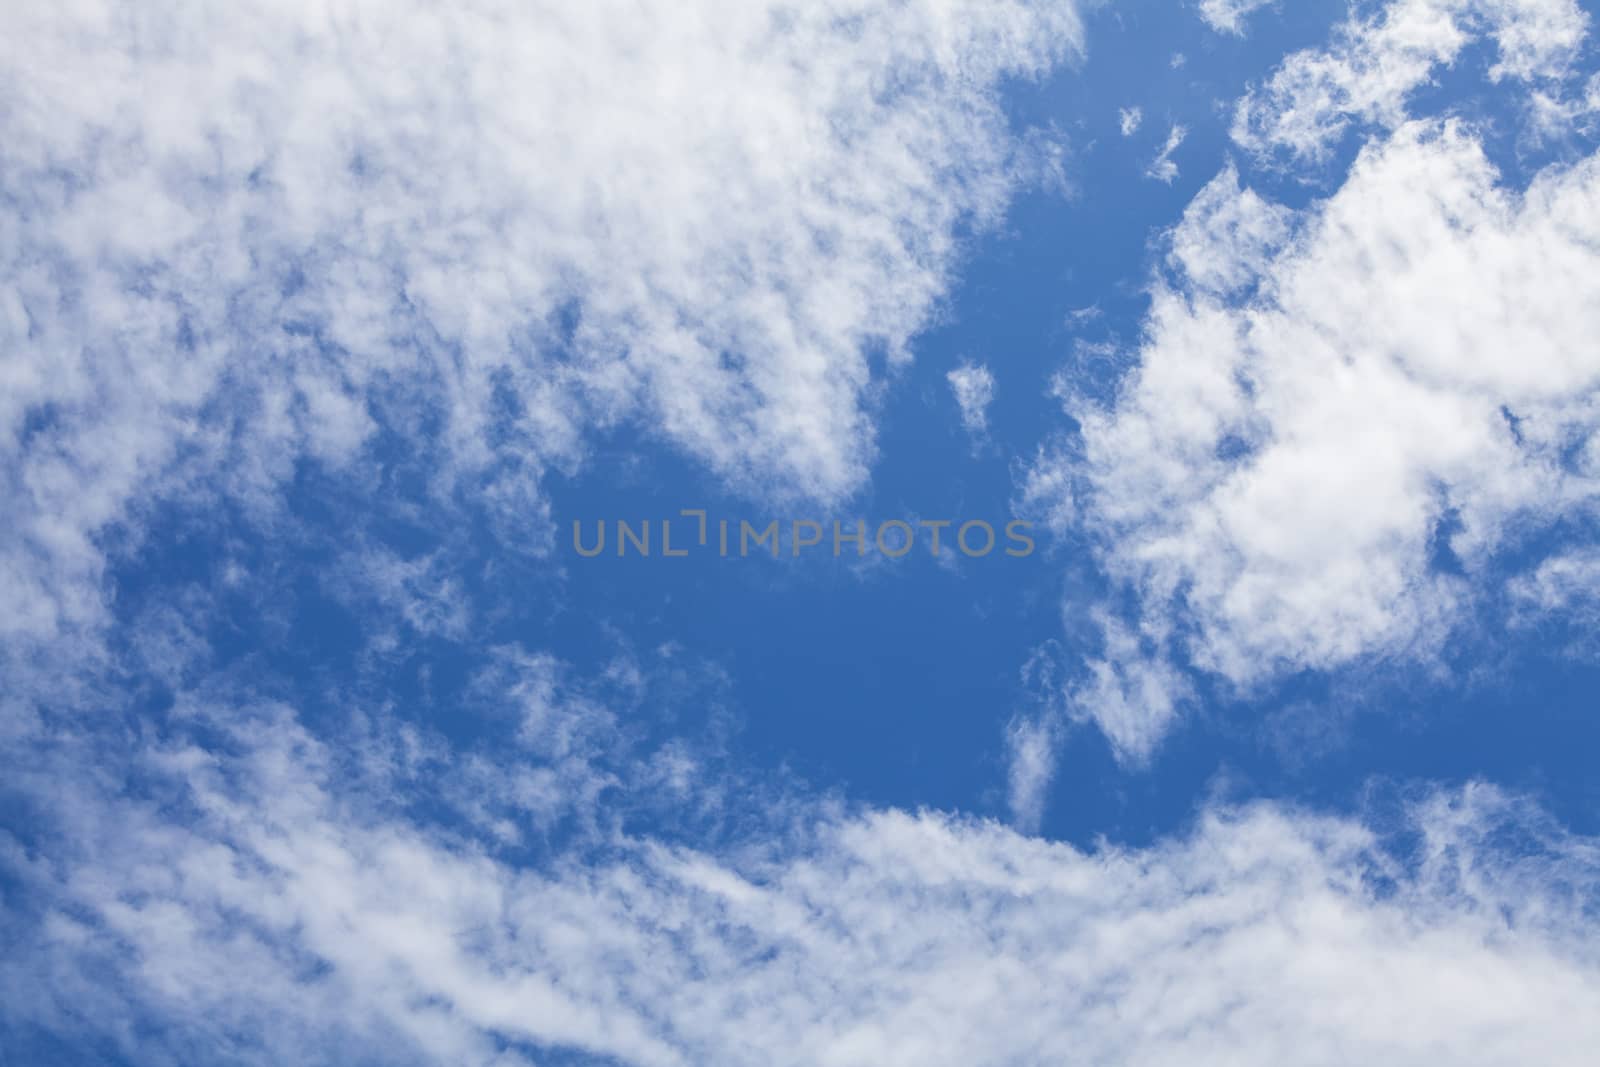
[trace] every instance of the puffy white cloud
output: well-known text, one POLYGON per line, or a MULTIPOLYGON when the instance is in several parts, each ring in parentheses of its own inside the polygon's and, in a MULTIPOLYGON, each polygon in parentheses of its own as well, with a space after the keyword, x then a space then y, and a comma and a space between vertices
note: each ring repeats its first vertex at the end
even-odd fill
POLYGON ((978 438, 985 436, 988 430, 988 409, 993 400, 995 389, 994 377, 986 365, 967 362, 947 373, 946 377, 957 405, 962 424, 967 433, 978 438))
POLYGON ((1119 109, 1119 126, 1122 136, 1128 137, 1137 131, 1142 123, 1143 115, 1141 108, 1135 106, 1127 108, 1119 109))
POLYGON ((1186 209, 1181 223, 1172 231, 1169 262, 1195 290, 1218 296, 1235 295, 1253 283, 1267 269, 1271 256, 1284 245, 1294 218, 1292 211, 1266 201, 1249 189, 1241 188, 1237 170, 1230 164, 1199 193, 1186 209))
POLYGON ((218 487, 261 505, 308 458, 339 469, 371 459, 378 426, 437 454, 429 472, 441 496, 465 485, 480 504, 521 525, 541 519, 541 472, 579 460, 586 428, 636 416, 738 486, 830 498, 859 485, 873 449, 867 397, 873 352, 899 360, 950 278, 958 222, 994 218, 1014 181, 1013 145, 993 92, 1001 78, 1038 74, 1081 43, 1072 4, 785 2, 384 4, 350 0, 234 4, 224 12, 190 4, 20 0, 0 13, 0 200, 0 498, 9 518, 0 537, 0 632, 37 639, 96 620, 102 608, 100 533, 164 495, 218 487))
MULTIPOLYGON (((1600 364, 1584 338, 1593 334, 1600 165, 1594 158, 1545 170, 1523 194, 1504 188, 1467 127, 1406 119, 1407 94, 1478 37, 1493 37, 1499 56, 1490 78, 1535 80, 1529 113, 1534 134, 1547 137, 1583 122, 1593 81, 1574 96, 1570 65, 1588 18, 1567 0, 1504 3, 1397 0, 1369 18, 1352 17, 1329 48, 1296 53, 1240 104, 1234 135, 1249 147, 1320 159, 1353 117, 1388 128, 1369 144, 1336 194, 1297 213, 1245 189, 1231 163, 1195 198, 1171 237, 1132 371, 1108 410, 1060 388, 1083 439, 1043 451, 1021 479, 1022 504, 1057 527, 1089 531, 1115 591, 1092 615, 1102 643, 1068 694, 1074 711, 1097 722, 1125 760, 1147 756, 1191 699, 1193 668, 1246 692, 1295 670, 1333 670, 1366 661, 1431 659, 1477 597, 1499 597, 1496 555, 1542 523, 1589 508, 1596 487, 1593 438, 1600 364)), ((1567 574, 1549 570, 1511 588, 1519 619, 1545 605, 1582 606, 1554 589, 1567 574)))
POLYGON ((1238 36, 1243 36, 1246 19, 1257 10, 1268 5, 1273 0, 1200 0, 1199 12, 1203 20, 1214 30, 1238 36))
POLYGON ((1164 661, 1170 653, 1245 689, 1288 670, 1338 668, 1368 657, 1428 656, 1456 623, 1461 603, 1495 582, 1495 555, 1531 527, 1588 506, 1596 491, 1595 470, 1571 455, 1600 428, 1600 358, 1592 341, 1600 323, 1600 157, 1550 168, 1521 195, 1502 187, 1476 141, 1458 125, 1415 122, 1364 150, 1337 194, 1297 215, 1264 202, 1227 169, 1197 198, 1172 237, 1172 280, 1156 285, 1139 363, 1110 409, 1074 402, 1084 432, 1075 507, 1099 538, 1106 567, 1139 601, 1134 634, 1107 633, 1108 654, 1079 698, 1130 756, 1146 752, 1174 711, 1164 661))
POLYGON ((534 869, 521 865, 494 838, 420 822, 400 791, 314 740, 283 710, 195 705, 190 723, 156 744, 136 744, 91 773, 59 736, 6 784, 40 805, 44 849, 1 837, 0 862, 38 910, 8 916, 8 952, 0 964, 5 1026, 95 1032, 148 1062, 276 1062, 527 1063, 545 1046, 570 1047, 631 1064, 946 1064, 1047 1062, 1249 1064, 1581 1062, 1600 1037, 1600 963, 1593 923, 1596 845, 1555 830, 1535 811, 1484 786, 1428 796, 1380 819, 1386 830, 1268 805, 1208 809, 1190 832, 1137 850, 1104 844, 1089 852, 1029 838, 990 823, 888 810, 843 814, 806 800, 766 839, 700 847, 602 828, 534 869))
POLYGON ((1394 0, 1371 18, 1357 14, 1336 30, 1334 43, 1324 49, 1308 49, 1289 56, 1265 84, 1253 90, 1237 106, 1232 136, 1241 144, 1260 153, 1280 149, 1297 159, 1324 159, 1352 120, 1393 128, 1405 120, 1407 98, 1440 68, 1453 62, 1471 42, 1487 36, 1495 40, 1499 58, 1489 74, 1493 79, 1544 80, 1562 77, 1586 33, 1588 17, 1574 0, 1394 0))

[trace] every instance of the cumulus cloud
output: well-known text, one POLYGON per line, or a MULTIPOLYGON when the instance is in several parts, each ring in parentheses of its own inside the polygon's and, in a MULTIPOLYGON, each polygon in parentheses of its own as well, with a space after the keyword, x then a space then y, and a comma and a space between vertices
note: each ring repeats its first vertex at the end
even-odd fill
POLYGON ((1134 107, 1119 109, 1119 126, 1122 136, 1128 137, 1137 131, 1142 123, 1143 115, 1141 107, 1134 107))
MULTIPOLYGON (((1102 643, 1069 693, 1074 711, 1097 722, 1123 758, 1137 762, 1153 750, 1192 694, 1188 670, 1199 669, 1245 693, 1295 670, 1332 670, 1364 661, 1431 659, 1477 598, 1496 595, 1495 559, 1533 528, 1592 506, 1599 364, 1582 338, 1592 333, 1600 161, 1551 166, 1522 194, 1503 187, 1473 134, 1458 123, 1407 119, 1408 94, 1478 37, 1492 38, 1499 57, 1489 77, 1537 82, 1531 99, 1561 102, 1532 115, 1535 126, 1570 126, 1586 107, 1571 91, 1569 66, 1588 20, 1569 0, 1396 0, 1371 17, 1351 16, 1328 49, 1296 53, 1240 104, 1233 133, 1246 147, 1317 161, 1354 118, 1382 127, 1332 198, 1294 212, 1244 187, 1231 163, 1195 199, 1171 234, 1138 359, 1110 409, 1064 393, 1084 433, 1075 447, 1043 452, 1021 480, 1031 510, 1092 531, 1120 597, 1092 612, 1102 643)), ((1578 601, 1559 592, 1576 566, 1527 576, 1510 590, 1518 614, 1578 601)))
POLYGON ((948 373, 946 377, 957 405, 961 422, 967 433, 975 438, 983 438, 988 432, 988 409, 994 397, 995 382, 992 374, 984 364, 964 363, 948 373))
POLYGON ((1496 554, 1539 525, 1588 507, 1598 487, 1587 443, 1600 427, 1600 364, 1592 340, 1600 326, 1600 157, 1546 170, 1521 194, 1503 187, 1477 142, 1459 125, 1412 122, 1362 152, 1344 186, 1327 201, 1293 214, 1245 189, 1229 167, 1198 196, 1171 238, 1171 278, 1156 287, 1139 364, 1110 409, 1073 404, 1085 431, 1074 505, 1101 537, 1104 564, 1142 604, 1132 635, 1107 635, 1108 657, 1079 696, 1132 756, 1148 748, 1172 713, 1166 668, 1152 668, 1170 654, 1245 689, 1288 670, 1337 668, 1368 658, 1427 656, 1437 649, 1477 589, 1494 580, 1496 554))
MULTIPOLYGON (((1367 824, 1270 805, 1208 808, 1191 831, 1136 850, 1104 843, 1090 852, 1025 837, 992 823, 886 809, 844 813, 801 800, 789 828, 722 845, 675 842, 626 832, 603 819, 537 869, 519 863, 495 836, 425 822, 383 776, 417 760, 350 760, 311 737, 284 708, 213 707, 198 699, 165 739, 126 746, 91 773, 59 735, 4 785, 41 812, 29 848, 6 834, 0 854, 10 885, 27 887, 31 912, 8 908, 2 1019, 12 1046, 40 1029, 158 1062, 498 1064, 537 1063, 547 1049, 569 1049, 639 1065, 721 1064, 1224 1063, 1579 1063, 1600 1037, 1600 962, 1593 928, 1596 844, 1555 830, 1538 812, 1485 786, 1421 797, 1367 824)), ((505 767, 530 758, 513 745, 505 767)))
POLYGON ((1585 35, 1589 18, 1574 0, 1395 0, 1370 17, 1355 14, 1337 30, 1330 47, 1300 51, 1287 58, 1265 84, 1252 90, 1237 106, 1232 137, 1242 145, 1261 153, 1279 150, 1300 161, 1325 159, 1352 121, 1392 128, 1405 121, 1407 99, 1439 69, 1454 62, 1468 45, 1482 38, 1493 39, 1499 56, 1489 75, 1494 81, 1546 82, 1563 76, 1585 35))
POLYGON ((502 4, 245 3, 221 18, 192 5, 17 2, 0 14, 0 200, 0 344, 8 354, 0 373, 0 633, 36 640, 95 621, 103 610, 101 533, 165 496, 216 489, 264 505, 304 461, 337 470, 373 461, 383 432, 431 454, 429 485, 444 498, 457 490, 522 529, 541 516, 541 474, 581 461, 586 430, 635 417, 736 486, 833 499, 861 483, 874 447, 867 400, 872 352, 900 360, 950 278, 958 223, 994 219, 1014 182, 1012 143, 992 90, 1004 77, 1037 75, 1081 43, 1072 4, 773 2, 502 4))
POLYGON ((1203 20, 1213 29, 1219 32, 1243 36, 1246 19, 1255 11, 1268 5, 1273 0, 1201 0, 1199 12, 1203 20))
POLYGON ((1201 190, 1186 209, 1181 223, 1172 231, 1168 261, 1195 290, 1215 296, 1237 295, 1263 275, 1272 257, 1285 243, 1294 220, 1292 211, 1270 203, 1240 184, 1237 170, 1231 164, 1201 190))

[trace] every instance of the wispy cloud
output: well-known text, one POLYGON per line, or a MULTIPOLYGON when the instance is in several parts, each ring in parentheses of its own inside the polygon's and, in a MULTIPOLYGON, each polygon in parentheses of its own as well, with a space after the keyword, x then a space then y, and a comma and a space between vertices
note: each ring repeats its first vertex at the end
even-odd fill
MULTIPOLYGON (((59 842, 48 865, 13 845, 0 852, 11 885, 27 887, 35 911, 7 913, 3 1026, 72 1027, 146 1062, 192 1059, 200 1047, 229 1062, 527 1063, 548 1049, 572 1049, 632 1064, 962 1064, 1032 1060, 1269 1064, 1379 1058, 1394 1063, 1579 1062, 1600 1036, 1600 965, 1593 934, 1595 844, 1554 831, 1536 810, 1483 786, 1431 795, 1383 817, 1383 834, 1353 819, 1320 818, 1272 805, 1208 808, 1190 833, 1135 850, 1106 845, 1089 852, 1028 838, 993 824, 885 809, 844 814, 805 802, 793 829, 717 848, 627 834, 605 818, 540 870, 519 868, 496 838, 420 823, 371 771, 362 776, 280 710, 196 706, 195 731, 127 750, 93 776, 81 764, 33 765, 7 783, 45 806, 37 834, 59 842), (114 765, 147 784, 132 798, 102 777, 114 765)), ((528 755, 519 745, 492 762, 507 774, 528 755)))
POLYGON ((1050 786, 1055 773, 1058 738, 1053 722, 1049 717, 1015 719, 1007 731, 1008 763, 1007 767, 1008 803, 1014 825, 1023 833, 1036 833, 1041 824, 1050 786))
POLYGON ((341 471, 375 463, 373 442, 384 431, 431 457, 430 485, 445 499, 460 491, 518 532, 541 513, 544 473, 582 463, 589 428, 641 419, 737 489, 833 499, 860 484, 872 453, 869 350, 900 360, 950 279, 958 225, 995 220, 1011 188, 1012 139, 991 89, 1006 77, 1037 75, 1082 43, 1072 5, 912 3, 852 12, 770 3, 452 5, 447 11, 410 2, 332 14, 316 6, 245 3, 219 19, 192 7, 18 2, 0 15, 0 71, 12 72, 0 121, 9 238, 0 244, 0 345, 8 353, 0 406, 1 501, 9 518, 0 537, 0 633, 40 638, 102 619, 100 531, 133 515, 132 501, 208 490, 265 508, 303 460, 341 471))
POLYGON ((1182 144, 1187 134, 1186 127, 1175 124, 1171 128, 1167 139, 1162 149, 1146 170, 1146 177, 1170 184, 1179 176, 1179 168, 1171 157, 1182 144))
POLYGON ((1407 98, 1439 68, 1449 64, 1474 40, 1493 40, 1499 57, 1489 76, 1495 80, 1544 81, 1564 75, 1586 32, 1589 18, 1574 0, 1394 0, 1369 18, 1356 15, 1336 30, 1334 42, 1325 49, 1307 49, 1288 56, 1267 82, 1249 92, 1236 108, 1232 137, 1243 146, 1260 153, 1280 151, 1299 161, 1325 160, 1352 120, 1394 128, 1405 120, 1407 98))
POLYGON ((1199 12, 1203 20, 1215 31, 1240 36, 1244 34, 1246 20, 1251 14, 1274 1, 1272 0, 1200 0, 1199 12))

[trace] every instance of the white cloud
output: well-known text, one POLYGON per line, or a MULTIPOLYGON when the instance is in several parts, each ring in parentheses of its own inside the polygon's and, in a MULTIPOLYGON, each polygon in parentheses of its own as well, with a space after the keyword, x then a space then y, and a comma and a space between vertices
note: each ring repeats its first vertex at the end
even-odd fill
POLYGON ((1076 518, 1076 511, 1073 487, 1081 457, 1055 448, 1040 448, 1032 461, 1022 468, 1012 508, 1017 515, 1042 525, 1051 532, 1059 535, 1069 530, 1076 518))
POLYGON ((965 363, 948 373, 946 377, 956 401, 963 427, 972 436, 980 438, 988 433, 988 409, 994 397, 995 382, 992 374, 984 364, 965 363))
POLYGON ((1091 611, 1091 623, 1097 628, 1101 643, 1097 656, 1088 661, 1088 677, 1070 689, 1070 710, 1080 717, 1088 717, 1099 727, 1121 760, 1135 764, 1149 755, 1177 719, 1193 688, 1180 670, 1175 667, 1166 647, 1172 629, 1168 621, 1152 615, 1138 629, 1126 625, 1103 607, 1091 611))
POLYGON ((1175 124, 1171 128, 1165 145, 1146 171, 1146 176, 1170 185, 1179 176, 1179 169, 1171 157, 1184 140, 1187 133, 1186 127, 1175 124))
POLYGON ((1538 614, 1569 610, 1580 604, 1585 606, 1591 616, 1600 603, 1600 551, 1584 549, 1568 552, 1544 561, 1530 574, 1521 576, 1510 583, 1509 589, 1515 601, 1532 609, 1538 614))
POLYGON ((432 490, 445 497, 461 489, 515 530, 542 521, 541 474, 580 461, 586 428, 636 416, 739 487, 833 498, 860 485, 870 460, 869 352, 901 358, 951 276, 958 223, 994 219, 1013 185, 1013 146, 993 90, 1004 77, 1038 75, 1081 41, 1071 4, 773 2, 456 4, 244 3, 221 18, 187 4, 17 1, 0 14, 1 141, 0 294, 0 498, 8 517, 0 542, 0 632, 30 640, 96 622, 102 612, 100 533, 160 496, 220 488, 263 508, 306 457, 340 469, 368 461, 379 424, 434 456, 432 490))
POLYGON ((1592 662, 1600 655, 1600 550, 1586 546, 1567 550, 1541 562, 1532 571, 1513 578, 1507 585, 1509 611, 1505 621, 1514 630, 1527 631, 1542 630, 1538 639, 1541 648, 1592 662))
POLYGON ((1255 11, 1268 5, 1273 0, 1200 0, 1199 11, 1202 18, 1213 30, 1238 36, 1243 36, 1245 20, 1255 11))
POLYGON ((1352 120, 1393 128, 1405 120, 1407 98, 1438 69, 1453 62, 1472 41, 1486 36, 1495 40, 1499 59, 1489 74, 1496 81, 1508 76, 1525 82, 1562 77, 1587 30, 1587 16, 1574 0, 1395 0, 1371 18, 1356 15, 1336 30, 1334 43, 1326 49, 1308 49, 1289 56, 1266 84, 1253 90, 1238 104, 1233 127, 1234 140, 1258 153, 1279 149, 1300 160, 1324 160, 1352 120))
POLYGON ((438 552, 407 559, 382 546, 364 545, 349 552, 329 578, 331 589, 353 604, 367 610, 363 617, 370 620, 401 620, 417 635, 443 635, 459 641, 467 635, 472 613, 460 580, 447 572, 442 555, 438 552))
POLYGON ((1428 656, 1456 624, 1462 602, 1493 582, 1495 554, 1526 529, 1588 505, 1599 487, 1593 470, 1566 457, 1600 428, 1600 359, 1593 344, 1600 317, 1600 157, 1546 170, 1520 195, 1502 187, 1476 141, 1455 124, 1411 123, 1363 152, 1337 194, 1297 215, 1264 202, 1227 169, 1197 198, 1172 238, 1173 281, 1156 285, 1140 361, 1110 410, 1074 403, 1085 436, 1073 506, 1100 538, 1105 566, 1142 604, 1133 637, 1108 635, 1108 656, 1079 697, 1133 757, 1149 749, 1172 714, 1170 685, 1147 686, 1151 667, 1170 654, 1246 689, 1290 670, 1338 668, 1366 658, 1428 656), (1450 567, 1434 566, 1441 550, 1454 556, 1450 567))
POLYGON ((1230 164, 1196 196, 1186 209, 1181 224, 1172 230, 1169 262, 1194 289, 1218 296, 1235 295, 1261 277, 1272 257, 1286 242, 1294 214, 1287 209, 1267 202, 1250 190, 1241 188, 1236 169, 1230 164))
POLYGON ((1007 730, 1008 760, 1007 764, 1008 794, 1007 800, 1014 825, 1024 833, 1036 833, 1040 826, 1056 766, 1057 731, 1051 717, 1032 719, 1017 718, 1007 730))
MULTIPOLYGON (((1086 524, 1102 543, 1102 562, 1135 607, 1096 611, 1103 646, 1071 694, 1076 713, 1097 721, 1124 759, 1143 759, 1176 719, 1191 691, 1184 670, 1195 667, 1247 691, 1291 671, 1345 668, 1362 660, 1432 658, 1474 597, 1493 593, 1492 559, 1526 527, 1589 505, 1595 469, 1567 458, 1596 428, 1600 366, 1583 340, 1594 331, 1597 160, 1545 171, 1522 196, 1502 188, 1477 143, 1462 127, 1407 121, 1407 95, 1478 36, 1493 37, 1499 56, 1490 77, 1533 80, 1534 125, 1570 126, 1585 106, 1571 101, 1567 64, 1586 30, 1587 17, 1567 0, 1398 0, 1370 18, 1352 17, 1327 50, 1298 52, 1240 104, 1234 135, 1249 147, 1320 159, 1353 116, 1389 129, 1360 156, 1344 187, 1326 202, 1294 213, 1243 188, 1231 164, 1199 194, 1171 235, 1170 277, 1156 285, 1140 358, 1110 412, 1068 398, 1084 430, 1082 447, 1045 453, 1023 479, 1032 511, 1086 524)), ((1539 598, 1523 590, 1522 612, 1539 598)))
POLYGON ((1048 1062, 1246 1064, 1581 1062, 1600 1037, 1600 960, 1593 928, 1596 844, 1564 835, 1527 807, 1483 786, 1432 796, 1382 820, 1393 842, 1355 820, 1317 817, 1271 805, 1208 809, 1191 832, 1138 850, 1103 845, 1089 852, 1024 837, 994 824, 889 810, 844 814, 805 804, 790 829, 725 848, 700 848, 602 829, 536 870, 512 864, 491 838, 425 826, 280 711, 192 707, 197 733, 221 742, 209 749, 182 735, 123 753, 142 788, 131 794, 76 765, 33 759, 7 785, 46 805, 47 854, 0 837, 0 863, 45 911, 7 917, 8 952, 0 965, 4 1025, 93 1030, 145 1062, 281 1062, 527 1063, 526 1047, 567 1046, 632 1064, 947 1064, 1048 1062))
POLYGON ((1563 91, 1562 86, 1551 90, 1534 90, 1529 94, 1528 121, 1531 136, 1538 142, 1569 136, 1575 133, 1592 136, 1600 119, 1600 74, 1595 74, 1588 79, 1581 93, 1563 91))
POLYGON ((1119 126, 1122 136, 1129 137, 1138 130, 1142 122, 1143 117, 1142 108, 1134 107, 1119 109, 1119 126))

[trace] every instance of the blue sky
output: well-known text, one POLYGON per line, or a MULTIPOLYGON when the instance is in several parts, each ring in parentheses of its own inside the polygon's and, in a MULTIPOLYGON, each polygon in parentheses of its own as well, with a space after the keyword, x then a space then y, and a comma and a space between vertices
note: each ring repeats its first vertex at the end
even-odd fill
POLYGON ((1600 490, 1600 72, 1592 6, 1568 0, 1390 0, 1386 3, 697 3, 247 5, 211 16, 181 5, 19 4, 0 35, 0 489, 13 520, 0 536, 0 1063, 894 1064, 1579 1062, 1597 1027, 1597 494, 1600 490), (670 519, 679 544, 692 508, 735 522, 1027 521, 1038 547, 1027 557, 801 555, 582 558, 571 527, 670 519))

